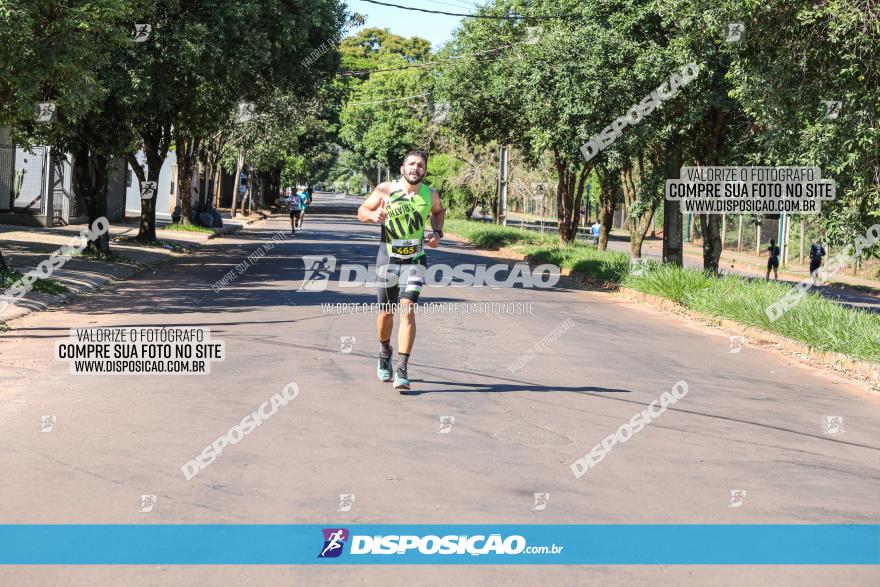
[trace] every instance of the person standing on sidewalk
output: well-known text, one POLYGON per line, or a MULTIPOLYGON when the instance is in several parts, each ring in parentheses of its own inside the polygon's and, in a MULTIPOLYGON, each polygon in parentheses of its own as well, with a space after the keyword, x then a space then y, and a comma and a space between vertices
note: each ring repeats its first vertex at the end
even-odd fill
POLYGON ((772 239, 770 241, 770 246, 768 250, 769 256, 767 266, 767 271, 765 280, 769 280, 770 271, 772 267, 774 274, 774 280, 778 280, 779 255, 780 253, 779 247, 775 245, 776 240, 772 239))
POLYGON ((600 237, 601 225, 598 219, 596 219, 591 227, 591 238, 597 245, 600 237))
POLYGON ((816 273, 820 267, 822 262, 822 257, 826 255, 826 252, 821 243, 817 242, 816 238, 811 239, 810 256, 810 274, 813 278, 814 282, 817 278, 816 273))

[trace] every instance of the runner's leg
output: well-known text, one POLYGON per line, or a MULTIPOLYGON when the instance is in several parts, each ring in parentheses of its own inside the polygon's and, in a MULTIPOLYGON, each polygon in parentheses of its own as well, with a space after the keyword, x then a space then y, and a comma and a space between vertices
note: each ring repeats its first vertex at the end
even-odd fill
POLYGON ((392 381, 392 356, 393 350, 390 344, 391 337, 393 330, 393 306, 397 303, 399 295, 398 277, 395 273, 394 267, 387 264, 387 260, 380 255, 377 259, 377 271, 376 278, 379 285, 377 296, 380 310, 376 321, 378 339, 380 343, 380 350, 377 368, 377 375, 382 382, 392 381))
POLYGON ((416 335, 415 309, 425 277, 426 266, 422 263, 404 266, 400 279, 403 291, 400 295, 400 328, 398 334, 398 360, 394 378, 394 386, 402 393, 410 389, 410 381, 408 377, 408 362, 416 335))
POLYGON ((414 302, 408 299, 401 299, 400 304, 400 326, 398 334, 398 355, 404 354, 409 355, 413 346, 416 334, 416 326, 414 308, 414 302))

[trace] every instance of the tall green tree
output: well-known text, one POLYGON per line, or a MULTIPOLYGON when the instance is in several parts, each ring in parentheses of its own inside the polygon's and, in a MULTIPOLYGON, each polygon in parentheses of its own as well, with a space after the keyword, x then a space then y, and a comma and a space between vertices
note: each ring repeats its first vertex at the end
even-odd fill
MULTIPOLYGON (((131 57, 126 64, 141 98, 131 108, 147 159, 146 171, 136 160, 133 152, 127 156, 140 181, 156 181, 169 147, 176 142, 182 150, 177 154, 182 168, 181 198, 189 198, 188 180, 198 145, 227 122, 239 102, 260 102, 261 97, 277 90, 296 90, 303 98, 312 95, 329 72, 336 69, 332 54, 306 64, 305 58, 336 35, 343 25, 344 13, 339 1, 235 0, 221 3, 174 0, 151 0, 144 6, 144 20, 153 26, 152 34, 140 53, 131 57)), ((155 197, 143 201, 139 238, 150 240, 155 238, 155 197)))
POLYGON ((432 82, 421 67, 413 67, 430 59, 430 42, 417 37, 406 38, 391 34, 387 30, 371 28, 343 40, 340 45, 341 62, 346 71, 369 72, 345 77, 343 87, 349 96, 340 116, 339 138, 343 145, 361 161, 359 168, 367 177, 375 177, 375 173, 369 174, 370 167, 378 164, 394 168, 400 164, 404 153, 409 149, 428 146, 429 126, 427 117, 432 103, 432 82))
MULTIPOLYGON (((21 2, 0 2, 0 127, 10 128, 14 141, 26 144, 41 142, 75 153, 77 165, 89 168, 88 183, 75 181, 75 189, 86 203, 90 222, 106 212, 106 172, 108 158, 124 144, 128 135, 125 128, 116 126, 119 98, 114 92, 125 93, 123 87, 114 85, 107 75, 107 65, 114 57, 119 47, 130 41, 132 10, 123 0, 91 0, 79 2, 52 2, 40 0, 29 0, 21 2), (55 103, 55 120, 48 124, 34 122, 37 102, 55 103)), ((106 249, 109 241, 106 236, 89 245, 106 249)), ((0 251, 0 270, 7 266, 0 251)), ((82 169, 77 169, 76 178, 83 178, 82 169)))

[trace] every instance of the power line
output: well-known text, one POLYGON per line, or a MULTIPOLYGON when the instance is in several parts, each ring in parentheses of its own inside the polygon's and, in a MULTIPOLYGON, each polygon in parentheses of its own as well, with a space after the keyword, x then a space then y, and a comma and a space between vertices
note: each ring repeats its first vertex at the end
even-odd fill
POLYGON ((346 106, 375 104, 396 101, 409 100, 415 98, 425 97, 429 95, 429 93, 423 93, 423 94, 383 100, 362 102, 350 103, 346 106))
POLYGON ((477 8, 474 6, 463 3, 458 0, 453 0, 454 3, 450 3, 437 0, 426 0, 432 4, 438 4, 453 7, 458 9, 463 8, 468 9, 477 8))
POLYGON ((407 10, 435 14, 472 18, 499 20, 563 20, 573 17, 569 14, 565 15, 533 16, 522 16, 518 15, 502 16, 474 14, 454 13, 405 6, 373 0, 363 0, 364 2, 407 10))
POLYGON ((497 52, 521 44, 529 44, 528 40, 521 42, 511 42, 498 47, 468 53, 464 53, 447 58, 446 59, 391 68, 373 69, 346 71, 339 72, 339 75, 346 76, 367 75, 380 72, 397 71, 406 69, 427 67, 461 59, 466 57, 487 54, 497 52))

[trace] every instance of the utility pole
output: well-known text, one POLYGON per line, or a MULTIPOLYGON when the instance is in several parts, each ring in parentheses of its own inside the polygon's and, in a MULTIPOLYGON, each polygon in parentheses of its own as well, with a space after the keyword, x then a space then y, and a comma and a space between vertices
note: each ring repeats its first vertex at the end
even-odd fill
POLYGON ((802 216, 800 223, 799 256, 799 264, 803 265, 804 259, 805 232, 805 222, 802 216))
POLYGON ((500 148, 499 174, 498 213, 496 222, 500 221, 501 224, 506 225, 507 207, 507 195, 509 179, 509 147, 505 145, 500 148))
POLYGON ((541 220, 540 218, 541 235, 542 241, 544 236, 544 227, 545 205, 546 191, 544 183, 538 183, 536 187, 536 195, 532 197, 537 200, 540 199, 541 203, 541 220))
POLYGON ((588 181, 586 185, 586 203, 584 209, 585 211, 584 222, 587 223, 589 222, 590 212, 590 202, 591 186, 591 182, 588 181))
POLYGON ((737 249, 738 253, 742 251, 743 219, 743 215, 741 214, 739 215, 738 224, 737 249))
POLYGON ((786 233, 786 216, 783 211, 780 216, 778 229, 777 242, 780 249, 780 255, 782 259, 782 265, 785 266, 787 258, 786 233))
POLYGON ((382 182, 381 178, 382 174, 381 169, 381 163, 377 162, 377 187, 382 182))

